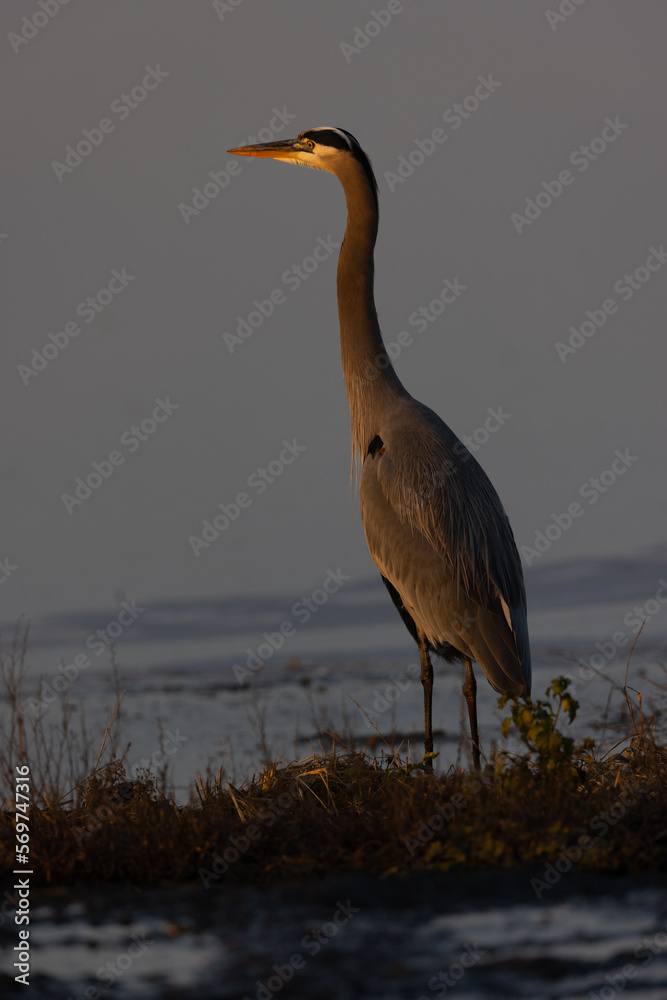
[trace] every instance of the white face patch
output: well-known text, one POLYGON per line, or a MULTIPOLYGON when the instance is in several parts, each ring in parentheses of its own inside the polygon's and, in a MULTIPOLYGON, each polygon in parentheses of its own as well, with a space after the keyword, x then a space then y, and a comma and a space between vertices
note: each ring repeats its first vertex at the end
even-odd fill
POLYGON ((362 170, 370 186, 377 208, 377 184, 370 162, 353 135, 342 128, 330 126, 319 126, 301 131, 295 142, 294 152, 287 161, 331 173, 341 178, 347 170, 362 170), (318 134, 321 134, 321 141, 318 141, 318 134))
POLYGON ((299 135, 298 141, 314 143, 314 148, 310 150, 301 150, 297 152, 296 156, 286 161, 294 164, 337 174, 337 166, 341 161, 346 162, 351 154, 356 155, 354 138, 340 128, 321 126, 305 130, 299 135), (331 145, 332 139, 331 132, 343 140, 345 144, 343 148, 331 145), (316 133, 323 133, 323 142, 317 142, 316 133))

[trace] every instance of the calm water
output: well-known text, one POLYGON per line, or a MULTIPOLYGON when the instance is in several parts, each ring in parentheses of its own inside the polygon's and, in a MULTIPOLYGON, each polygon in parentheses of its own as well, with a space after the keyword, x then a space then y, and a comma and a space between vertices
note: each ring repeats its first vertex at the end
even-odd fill
MULTIPOLYGON (((667 993, 667 880, 651 877, 633 881, 568 873, 538 900, 529 882, 541 870, 385 880, 351 878, 266 890, 194 886, 146 891, 101 888, 34 893, 31 929, 32 987, 14 987, 11 966, 17 928, 0 913, 1 995, 31 997, 205 998, 210 997, 407 998, 611 998, 617 995, 665 1000, 667 993)), ((288 761, 304 757, 327 742, 320 734, 329 730, 377 751, 386 742, 421 758, 422 692, 416 671, 417 654, 381 587, 374 582, 341 590, 270 656, 266 643, 289 617, 291 603, 281 598, 165 604, 145 610, 117 641, 124 698, 121 722, 121 746, 130 741, 126 769, 166 762, 179 799, 186 801, 194 773, 225 766, 227 775, 239 782, 258 768, 266 755, 288 761), (262 666, 245 672, 263 654, 262 666)), ((666 562, 662 554, 640 561, 567 564, 528 575, 535 697, 540 697, 551 679, 566 672, 574 678, 581 707, 575 732, 610 744, 623 715, 622 685, 639 615, 647 621, 630 663, 629 682, 643 692, 646 708, 666 705, 667 605, 656 599, 666 562)), ((68 685, 76 725, 85 705, 87 728, 97 738, 112 697, 108 651, 95 652, 87 638, 113 616, 112 609, 35 623, 29 649, 30 679, 42 674, 50 686, 59 666, 86 652, 90 661, 68 685)), ((434 712, 439 768, 461 760, 461 674, 458 668, 436 665, 434 712)), ((483 746, 502 745, 496 696, 480 676, 479 709, 483 746)), ((59 699, 46 704, 44 722, 58 724, 59 699)))

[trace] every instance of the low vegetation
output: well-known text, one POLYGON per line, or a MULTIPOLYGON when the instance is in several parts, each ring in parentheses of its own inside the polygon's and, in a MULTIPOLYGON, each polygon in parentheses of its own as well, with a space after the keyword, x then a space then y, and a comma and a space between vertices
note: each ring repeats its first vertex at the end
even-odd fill
MULTIPOLYGON (((388 748, 378 757, 343 746, 289 765, 268 762, 261 772, 237 787, 221 773, 197 778, 188 804, 176 805, 165 775, 143 771, 131 781, 125 773, 117 729, 120 692, 96 759, 84 732, 72 731, 71 714, 65 698, 57 737, 47 737, 40 716, 28 720, 21 701, 26 642, 24 633, 1 660, 1 678, 12 714, 0 745, 0 777, 7 791, 14 788, 15 767, 30 767, 31 806, 28 818, 33 884, 68 885, 92 881, 143 884, 195 879, 205 887, 230 883, 309 878, 351 870, 387 875, 426 869, 480 868, 538 864, 557 874, 573 867, 601 872, 667 870, 667 754, 658 736, 658 720, 644 715, 640 696, 625 688, 629 727, 613 750, 601 756, 590 738, 578 743, 561 729, 574 719, 578 707, 563 677, 553 681, 544 700, 501 698, 500 705, 510 707, 503 732, 515 727, 526 751, 518 756, 499 750, 480 773, 452 769, 444 775, 430 770, 429 761, 406 761, 388 748)), ((11 794, 0 813, 0 861, 5 871, 15 868, 15 816, 11 794)))

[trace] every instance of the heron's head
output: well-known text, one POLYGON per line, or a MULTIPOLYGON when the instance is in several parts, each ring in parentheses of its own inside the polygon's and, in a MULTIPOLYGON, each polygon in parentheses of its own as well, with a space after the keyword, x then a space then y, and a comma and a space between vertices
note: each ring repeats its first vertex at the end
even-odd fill
POLYGON ((361 169, 369 182, 374 194, 377 192, 377 185, 369 159, 353 135, 342 128, 324 126, 312 128, 301 132, 296 138, 240 147, 228 150, 229 153, 247 156, 271 158, 326 171, 334 174, 342 180, 345 174, 351 167, 361 169))

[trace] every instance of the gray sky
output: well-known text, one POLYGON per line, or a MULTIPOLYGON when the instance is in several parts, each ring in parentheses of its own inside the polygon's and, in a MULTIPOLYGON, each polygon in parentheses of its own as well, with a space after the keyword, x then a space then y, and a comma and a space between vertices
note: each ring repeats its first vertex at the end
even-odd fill
POLYGON ((524 560, 535 567, 584 555, 643 554, 664 540, 664 325, 667 279, 665 96, 665 3, 590 0, 578 6, 529 0, 390 4, 311 0, 209 2, 73 0, 61 8, 7 0, 1 5, 3 182, 0 248, 5 309, 2 405, 5 439, 2 501, 3 620, 100 607, 114 609, 126 595, 144 602, 266 592, 285 593, 286 606, 340 567, 356 581, 374 575, 349 482, 349 418, 340 362, 335 291, 336 252, 345 226, 343 193, 333 177, 269 162, 235 161, 225 151, 253 136, 286 138, 314 125, 339 125, 354 133, 371 157, 379 181, 381 210, 376 295, 385 341, 401 345, 395 368, 409 390, 473 442, 509 513, 520 549, 576 503, 580 512, 541 555, 524 560), (190 539, 242 492, 249 502, 196 556, 190 539), (233 345, 239 324, 259 307, 271 316, 254 315, 251 336, 233 345), (76 498, 75 487, 96 469, 100 484, 76 498), (447 279, 460 292, 440 300, 447 279))

